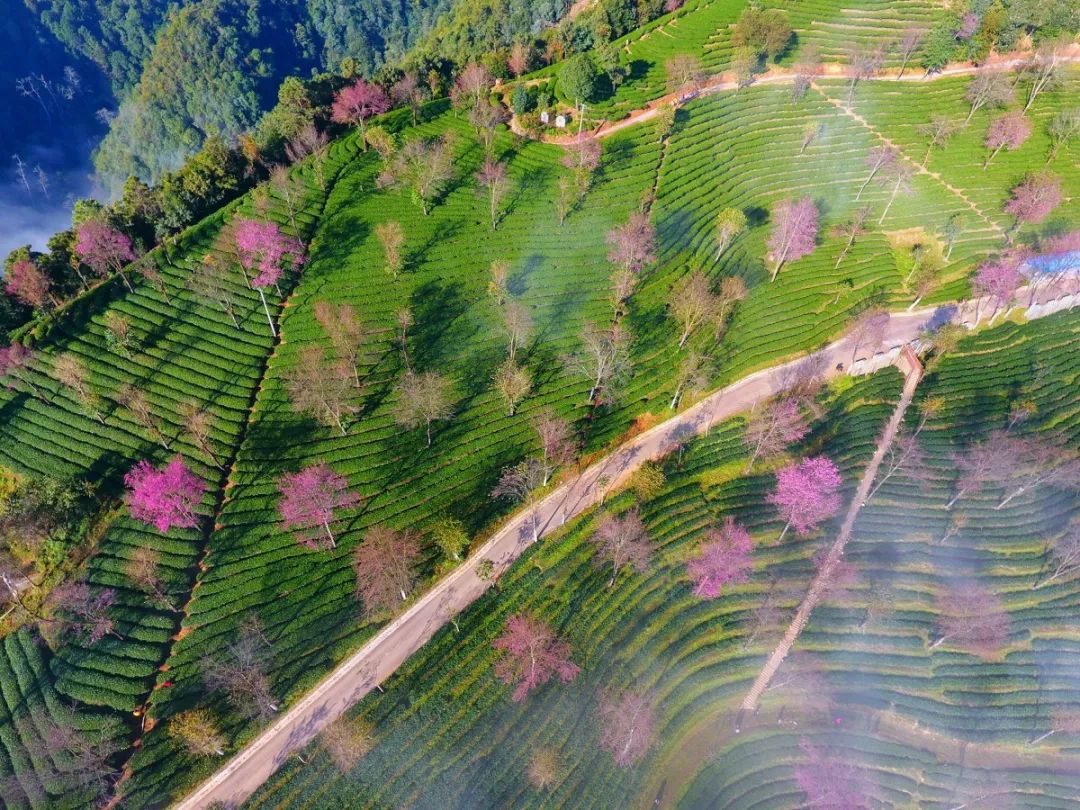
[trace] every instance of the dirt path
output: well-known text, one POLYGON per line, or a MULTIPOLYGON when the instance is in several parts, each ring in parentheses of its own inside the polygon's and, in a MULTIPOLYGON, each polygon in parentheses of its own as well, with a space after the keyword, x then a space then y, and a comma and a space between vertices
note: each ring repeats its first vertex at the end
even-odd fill
POLYGON ((736 721, 737 732, 742 716, 754 713, 760 698, 808 622, 815 607, 827 591, 836 568, 841 559, 859 513, 867 498, 885 454, 893 442, 923 374, 922 365, 909 346, 904 346, 896 363, 906 375, 901 397, 878 442, 874 453, 861 478, 836 538, 785 634, 766 662, 740 706, 740 717, 736 721))
MULTIPOLYGON (((693 99, 740 88, 732 73, 723 72, 710 77, 696 91, 667 94, 649 103, 646 107, 632 111, 616 122, 603 122, 591 131, 594 137, 605 138, 627 128, 654 118, 662 107, 681 104, 693 99)), ((897 71, 882 72, 865 81, 889 81, 907 83, 925 83, 960 76, 973 75, 980 67, 971 62, 951 64, 931 75, 915 72, 907 72, 901 77, 897 71)), ((792 83, 795 78, 795 72, 787 68, 774 67, 754 80, 753 86, 792 83)), ((992 59, 986 63, 991 69, 1004 71, 1016 68, 1024 64, 1029 55, 1007 54, 992 59)), ((849 79, 852 75, 847 65, 829 63, 822 66, 822 79, 849 79)), ((1060 60, 1062 64, 1080 64, 1080 45, 1073 44, 1060 60)), ((541 139, 545 142, 562 145, 570 144, 576 136, 568 135, 546 135, 541 139)), ((524 133, 517 124, 516 117, 511 120, 511 130, 520 135, 524 133)))
MULTIPOLYGON (((478 598, 491 584, 477 573, 483 560, 491 560, 498 575, 531 545, 534 520, 541 537, 600 501, 607 492, 621 484, 645 462, 668 454, 692 435, 704 435, 714 423, 749 409, 755 402, 779 392, 805 357, 800 357, 753 373, 710 395, 684 411, 633 438, 513 518, 464 563, 422 595, 411 606, 341 664, 205 782, 175 806, 184 810, 203 808, 216 800, 239 805, 297 750, 389 676, 454 616, 478 598)), ((869 371, 896 360, 883 352, 912 342, 942 310, 929 307, 893 314, 886 335, 878 346, 858 347, 869 371)), ((829 375, 839 374, 838 364, 846 364, 857 347, 846 335, 818 352, 829 375)), ((1016 300, 1025 300, 1026 291, 1021 290, 1016 300)), ((966 309, 963 305, 954 311, 953 318, 966 309)))

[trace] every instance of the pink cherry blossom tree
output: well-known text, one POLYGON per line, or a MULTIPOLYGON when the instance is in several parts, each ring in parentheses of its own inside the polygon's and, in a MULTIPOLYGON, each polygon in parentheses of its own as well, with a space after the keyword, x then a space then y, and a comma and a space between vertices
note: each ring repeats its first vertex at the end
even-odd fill
POLYGON ((612 573, 607 587, 612 587, 621 569, 625 566, 630 565, 641 574, 646 571, 652 555, 650 538, 636 507, 619 516, 607 514, 600 521, 590 540, 597 548, 597 555, 600 562, 611 563, 612 573))
POLYGON ((794 774, 796 783, 806 798, 805 806, 812 808, 828 808, 832 810, 860 810, 868 806, 867 800, 868 784, 866 778, 857 767, 836 756, 831 756, 804 738, 799 743, 806 759, 795 767, 794 774))
POLYGON ((1014 111, 1003 114, 991 122, 984 143, 989 152, 983 164, 984 171, 1003 148, 1009 151, 1015 151, 1027 141, 1032 132, 1032 126, 1030 121, 1022 112, 1014 111))
POLYGON ((124 481, 129 490, 127 497, 129 509, 133 518, 155 526, 161 533, 167 533, 172 527, 193 528, 198 525, 199 517, 196 511, 205 493, 205 483, 187 468, 180 457, 176 456, 160 469, 156 469, 146 460, 139 461, 125 476, 124 481))
POLYGON ((571 659, 570 645, 559 638, 547 624, 527 614, 519 613, 509 618, 504 631, 493 643, 493 647, 503 655, 495 666, 496 676, 506 684, 515 686, 512 697, 515 702, 520 702, 534 689, 557 677, 564 683, 570 683, 581 670, 571 659))
POLYGON ((356 574, 357 594, 369 616, 384 610, 390 610, 406 600, 416 581, 416 567, 421 558, 421 550, 417 534, 411 530, 396 531, 387 527, 377 526, 368 530, 362 543, 353 550, 353 563, 356 574))
POLYGON ((349 492, 347 478, 338 474, 326 463, 319 462, 294 473, 288 473, 279 478, 278 487, 280 492, 279 511, 286 528, 295 530, 295 536, 300 543, 312 549, 336 548, 336 539, 331 528, 338 510, 354 508, 362 501, 357 493, 349 492))
POLYGON ((79 225, 76 231, 75 253, 83 264, 87 265, 98 277, 104 277, 110 272, 118 272, 130 292, 133 288, 124 271, 124 266, 136 259, 136 253, 129 237, 98 220, 87 220, 79 225))
POLYGON ((717 598, 725 586, 747 581, 751 566, 752 541, 748 531, 728 516, 719 529, 710 529, 698 554, 689 561, 687 568, 689 577, 694 587, 694 595, 703 598, 717 598))
POLYGON ((33 395, 43 401, 47 401, 41 390, 36 385, 29 374, 30 364, 34 357, 34 351, 19 343, 13 343, 5 347, 0 348, 0 379, 8 389, 14 389, 16 380, 29 387, 33 395))
POLYGON ((1038 172, 1028 176, 1011 189, 1011 198, 1004 204, 1004 211, 1015 218, 1014 223, 1009 232, 1010 236, 1016 232, 1023 223, 1037 224, 1043 222, 1062 201, 1062 183, 1060 177, 1048 172, 1038 172))
POLYGON ((51 304, 57 304, 55 297, 51 295, 49 279, 31 260, 25 258, 16 260, 4 275, 4 284, 5 292, 22 303, 36 310, 44 310, 51 304))
POLYGON ((304 248, 300 241, 283 233, 275 223, 240 218, 235 224, 234 237, 238 260, 246 278, 259 295, 273 336, 277 336, 276 326, 270 313, 264 291, 273 285, 276 289, 286 263, 295 271, 305 262, 304 248), (255 273, 254 277, 249 277, 249 273, 255 273))
POLYGON ((786 524, 777 542, 782 540, 789 528, 793 526, 800 535, 806 535, 816 530, 821 523, 836 514, 841 504, 839 489, 842 481, 839 471, 835 464, 826 456, 814 456, 789 464, 776 473, 776 488, 767 500, 776 506, 786 524))
POLYGON ((566 420, 559 417, 549 410, 544 410, 537 414, 530 423, 540 442, 542 481, 541 485, 546 487, 552 475, 559 467, 572 461, 577 451, 577 446, 570 423, 566 420))
POLYGON ((766 243, 768 250, 768 257, 774 264, 771 274, 771 280, 775 280, 782 266, 788 261, 793 261, 811 253, 814 249, 818 232, 818 210, 813 200, 807 196, 797 201, 786 199, 779 202, 774 208, 772 214, 774 225, 766 243))
POLYGON ((381 87, 363 79, 359 79, 337 91, 331 109, 331 119, 337 123, 359 127, 362 147, 366 152, 367 146, 365 138, 365 123, 368 118, 386 112, 390 107, 391 101, 381 87))
POLYGON ((967 652, 985 659, 993 659, 1007 643, 1010 630, 1009 618, 999 597, 988 588, 973 580, 964 580, 954 586, 950 586, 937 598, 938 627, 940 635, 929 647, 933 649, 946 642, 967 652))
MULTIPOLYGON (((994 309, 991 320, 1002 306, 1010 305, 1022 280, 1022 255, 1012 252, 992 261, 984 262, 978 269, 972 281, 973 292, 980 298, 987 297, 993 301, 994 309)), ((978 321, 978 310, 974 316, 978 321)))
POLYGON ((626 769, 641 760, 652 746, 656 731, 656 717, 652 695, 630 690, 619 693, 605 693, 601 696, 598 713, 602 728, 600 746, 611 754, 616 764, 626 769))

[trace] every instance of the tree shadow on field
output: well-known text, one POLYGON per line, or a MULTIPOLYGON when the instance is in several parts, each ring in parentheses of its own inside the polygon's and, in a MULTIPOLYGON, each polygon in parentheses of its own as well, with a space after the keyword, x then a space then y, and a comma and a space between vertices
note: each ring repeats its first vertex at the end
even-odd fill
MULTIPOLYGON (((335 271, 342 265, 346 265, 352 254, 358 250, 371 233, 371 227, 366 221, 351 213, 341 213, 329 220, 324 220, 324 228, 320 235, 318 255, 318 261, 311 263, 317 267, 325 263, 335 271)), ((311 276, 311 267, 306 273, 311 276)))
POLYGON ((535 198, 549 181, 553 173, 549 166, 542 166, 529 169, 522 174, 520 180, 517 184, 515 192, 506 206, 502 216, 504 218, 515 212, 518 206, 523 200, 527 200, 531 197, 535 198))
MULTIPOLYGON (((121 493, 123 476, 132 465, 132 460, 114 451, 105 451, 99 455, 86 471, 83 479, 97 484, 99 497, 112 497, 117 496, 121 493)), ((0 419, 4 414, 0 413, 0 419)))
POLYGON ((693 228, 695 220, 694 214, 686 208, 665 209, 665 214, 657 224, 657 240, 662 254, 669 248, 674 251, 682 250, 686 245, 685 235, 693 228))
POLYGON ((404 272, 417 272, 427 259, 427 255, 435 245, 448 243, 459 233, 462 227, 460 220, 442 221, 437 223, 431 235, 420 245, 406 252, 403 269, 404 272))
POLYGON ((421 285, 413 291, 410 302, 415 324, 411 337, 412 351, 418 367, 422 368, 435 365, 435 361, 445 353, 458 354, 471 335, 465 334, 454 334, 453 346, 446 347, 447 352, 441 351, 444 338, 460 316, 467 311, 469 303, 464 294, 464 285, 460 282, 443 282, 439 280, 432 280, 421 285))
POLYGON ((540 254, 532 253, 522 261, 517 272, 513 273, 507 283, 507 290, 513 296, 518 297, 524 294, 528 286, 527 282, 530 276, 542 268, 546 257, 540 254))
POLYGON ((622 164, 630 162, 634 159, 636 150, 633 143, 623 138, 618 138, 610 142, 603 151, 599 173, 601 182, 605 179, 607 174, 606 170, 618 168, 622 164))

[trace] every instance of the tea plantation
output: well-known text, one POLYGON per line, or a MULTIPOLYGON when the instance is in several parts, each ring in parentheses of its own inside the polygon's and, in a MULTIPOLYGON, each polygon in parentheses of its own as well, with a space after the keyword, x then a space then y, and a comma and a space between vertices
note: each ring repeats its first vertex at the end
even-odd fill
MULTIPOLYGON (((16 472, 91 482, 96 509, 82 547, 69 550, 70 578, 116 591, 113 632, 94 642, 22 628, 0 639, 0 794, 6 807, 87 807, 94 790, 68 791, 64 757, 42 760, 41 731, 75 705, 79 725, 112 744, 117 777, 108 790, 122 807, 165 807, 223 764, 218 756, 194 757, 170 732, 170 720, 190 709, 206 709, 220 727, 223 749, 233 754, 260 729, 206 683, 206 666, 255 618, 267 645, 266 682, 279 708, 287 708, 390 620, 358 602, 352 556, 374 527, 414 531, 421 538, 420 591, 450 570, 430 534, 437 521, 459 520, 475 550, 515 508, 490 496, 502 470, 538 449, 532 418, 548 411, 569 420, 585 461, 668 416, 683 351, 706 357, 699 394, 824 345, 870 306, 902 311, 920 295, 909 282, 913 245, 943 248, 946 223, 963 220, 923 304, 963 300, 976 267, 1004 245, 1009 191, 1026 173, 1046 167, 1061 177, 1065 199, 1048 221, 1019 229, 1018 239, 1032 245, 1080 224, 1080 145, 1065 146, 1047 166, 1048 121, 1077 104, 1080 72, 1071 67, 1031 107, 1032 138, 982 169, 991 111, 982 110, 921 168, 932 113, 966 116, 967 76, 916 84, 863 80, 849 111, 842 81, 821 80, 797 103, 782 82, 703 96, 681 107, 669 134, 649 121, 607 136, 588 189, 560 221, 560 182, 570 178, 562 147, 496 130, 491 153, 507 165, 509 189, 495 228, 474 177, 486 160, 481 133, 443 99, 426 103, 415 125, 404 110, 378 120, 399 144, 445 137, 454 169, 428 212, 380 179, 387 163, 354 132, 292 167, 289 186, 266 183, 138 260, 161 274, 160 286, 133 271, 134 292, 112 277, 14 336, 33 351, 26 376, 0 392, 0 465, 16 472), (621 316, 632 370, 616 395, 589 403, 590 381, 569 363, 587 326, 612 323, 608 232, 642 212, 656 229, 656 252, 621 316), (356 374, 361 383, 340 432, 296 412, 288 387, 308 348, 327 344, 316 304, 350 304, 365 332, 356 374), (191 289, 192 274, 206 260, 237 266, 231 226, 240 217, 264 219, 307 245, 307 265, 267 293, 274 335, 256 291, 235 271, 225 291, 237 316, 191 289), (324 460, 363 498, 338 526, 335 549, 311 550, 284 528, 278 509, 280 476, 324 460), (122 500, 124 474, 142 458, 159 465, 178 454, 205 485, 200 527, 161 533, 129 517, 122 500), (697 270, 714 283, 737 276, 748 292, 722 329, 699 328, 681 351, 670 297, 697 270), (491 383, 508 350, 488 268, 508 262, 507 295, 522 304, 534 327, 518 354, 532 387, 512 416, 491 383), (777 202, 807 195, 822 221, 814 250, 769 280, 765 246, 777 202), (431 439, 398 423, 405 372, 438 372, 450 381, 452 417, 435 422, 431 439), (910 194, 866 181, 871 149, 893 143, 912 172, 910 194), (126 571, 140 548, 155 552, 172 610, 133 586, 126 571), (74 357, 84 366, 96 406, 56 381, 57 361, 74 357), (746 213, 750 227, 717 255, 716 215, 732 206, 746 213), (376 229, 398 222, 405 236, 402 272, 391 275, 376 229), (209 414, 211 455, 182 426, 191 406, 209 414), (154 429, 119 402, 124 385, 144 391, 154 429), (863 205, 872 213, 851 245, 839 230, 863 205), (131 326, 128 346, 118 346, 108 327, 119 316, 131 326), (40 791, 5 789, 29 771, 39 774, 40 791)), ((814 573, 814 558, 835 528, 774 544, 781 527, 766 500, 774 469, 762 463, 745 475, 744 418, 729 420, 664 463, 665 485, 640 505, 657 557, 647 573, 622 575, 611 589, 591 560, 595 510, 531 550, 486 594, 354 712, 374 723, 379 742, 345 775, 317 748, 287 762, 250 804, 259 807, 643 806, 662 790, 668 806, 787 806, 803 735, 830 749, 857 748, 876 801, 950 806, 964 768, 899 733, 875 746, 872 727, 884 710, 896 729, 919 728, 944 739, 1020 750, 1074 694, 1074 632, 1059 625, 1080 597, 1068 578, 1036 590, 1048 538, 1077 515, 1077 501, 1049 488, 1027 493, 999 511, 992 491, 945 509, 953 484, 952 453, 1005 424, 1018 401, 1034 405, 1020 429, 1078 443, 1076 314, 1007 324, 966 337, 923 381, 918 399, 942 399, 921 434, 933 473, 924 483, 896 476, 863 508, 846 555, 858 576, 815 612, 797 647, 829 694, 809 708, 777 687, 741 738, 732 736, 733 712, 814 573), (509 616, 527 607, 570 639, 582 676, 515 705, 493 675, 492 643, 509 616), (989 663, 946 647, 929 650, 937 596, 958 575, 988 582, 1008 607, 1012 633, 1003 659, 989 663), (598 748, 594 710, 598 691, 632 683, 658 706, 657 743, 642 764, 625 772, 598 748), (728 514, 748 526, 754 537, 753 579, 710 602, 692 597, 684 566, 706 530, 728 514), (525 771, 538 748, 556 752, 559 777, 543 792, 530 787, 525 771), (967 522, 942 543, 960 508, 967 522), (752 634, 752 618, 767 613, 769 625, 752 634), (771 722, 785 710, 799 728, 771 722)), ((677 53, 697 53, 710 73, 727 69, 731 28, 744 2, 693 0, 619 42, 631 78, 592 113, 614 118, 665 94, 663 61, 677 53)), ((813 428, 791 454, 825 452, 838 463, 850 494, 900 393, 900 375, 889 370, 837 385, 822 396, 813 428)), ((936 2, 823 1, 787 8, 801 48, 814 45, 828 62, 844 62, 849 44, 933 24, 942 11, 936 2)), ((1009 776, 1034 806, 1057 806, 1073 777, 1043 783, 1020 760, 1009 776)), ((629 509, 633 496, 623 492, 604 508, 629 509)), ((1054 734, 1046 750, 1078 742, 1054 734)))

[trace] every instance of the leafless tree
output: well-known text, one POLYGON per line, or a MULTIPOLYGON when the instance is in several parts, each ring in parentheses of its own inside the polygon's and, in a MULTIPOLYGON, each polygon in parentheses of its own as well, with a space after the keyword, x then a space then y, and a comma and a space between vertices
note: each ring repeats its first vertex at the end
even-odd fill
POLYGON ((164 434, 154 413, 149 399, 144 391, 130 384, 124 383, 118 390, 116 396, 117 402, 124 407, 130 416, 136 421, 159 443, 167 450, 171 449, 169 442, 164 434))
POLYGON ((446 136, 430 141, 418 138, 407 141, 380 175, 377 182, 379 187, 403 187, 409 190, 425 216, 429 215, 431 207, 445 185, 454 175, 454 164, 452 142, 446 136))
POLYGON ((148 547, 136 547, 125 565, 125 574, 132 584, 139 590, 149 595, 156 604, 172 612, 176 612, 177 608, 160 573, 160 556, 155 549, 148 547))
POLYGON ((853 347, 851 361, 855 362, 859 349, 865 346, 875 349, 881 345, 886 336, 891 319, 888 311, 880 307, 872 307, 862 312, 856 319, 850 333, 850 338, 853 347))
POLYGON ((610 399, 621 381, 629 375, 631 368, 629 354, 630 335, 620 324, 614 324, 608 330, 590 323, 585 326, 582 333, 580 350, 568 359, 568 365, 589 379, 592 384, 587 398, 595 403, 598 393, 603 389, 610 399))
POLYGON ((847 106, 851 108, 856 88, 860 82, 872 78, 882 66, 884 62, 885 54, 879 45, 859 44, 851 47, 848 52, 848 61, 850 74, 847 95, 847 106))
POLYGON ((518 300, 507 298, 502 306, 501 313, 503 329, 508 339, 508 359, 514 362, 518 350, 530 339, 534 331, 533 323, 528 308, 518 300))
POLYGON ((354 385, 358 389, 362 386, 359 372, 359 360, 363 353, 367 337, 367 332, 352 306, 346 303, 334 304, 328 301, 317 301, 314 306, 314 315, 327 338, 337 361, 351 369, 354 385))
POLYGON ((514 416, 518 405, 529 393, 532 387, 532 377, 527 369, 519 365, 512 359, 508 358, 497 369, 494 376, 494 387, 506 403, 510 417, 514 416))
POLYGON ((374 747, 376 740, 374 730, 370 722, 360 718, 352 719, 340 717, 325 728, 319 736, 319 742, 341 773, 348 773, 374 747))
POLYGON ((921 45, 924 37, 924 33, 921 29, 915 28, 907 28, 902 34, 898 46, 899 55, 901 60, 900 70, 898 74, 898 78, 902 77, 911 58, 921 45))
POLYGON ((961 125, 949 115, 942 113, 934 113, 928 122, 918 126, 917 131, 923 136, 928 138, 928 146, 920 166, 925 168, 934 149, 944 149, 947 145, 949 140, 961 129, 961 125))
POLYGON ((328 150, 328 137, 326 133, 319 131, 313 123, 309 123, 300 130, 286 145, 286 154, 291 163, 297 163, 311 156, 316 183, 321 189, 325 189, 325 160, 328 150))
POLYGON ((998 596, 984 586, 973 580, 964 580, 955 584, 950 584, 937 600, 939 636, 929 647, 933 649, 948 641, 967 652, 989 659, 997 655, 1007 642, 1010 629, 1009 619, 998 596))
POLYGON ((195 265, 186 285, 200 301, 206 304, 218 307, 228 316, 237 330, 241 328, 235 312, 235 306, 232 287, 228 280, 228 267, 216 254, 210 254, 195 265))
POLYGON ((257 619, 250 617, 243 621, 235 634, 227 640, 219 651, 203 659, 201 667, 203 678, 209 690, 222 692, 235 710, 252 720, 266 720, 278 711, 278 706, 274 698, 266 671, 269 665, 272 651, 270 643, 257 619))
POLYGON ((719 301, 712 291, 709 278, 699 271, 695 271, 673 291, 669 304, 670 311, 682 330, 678 344, 680 350, 694 331, 701 325, 715 318, 719 301))
POLYGON ((110 588, 92 588, 85 582, 69 581, 54 589, 49 598, 49 604, 53 612, 52 622, 63 632, 73 632, 88 644, 95 644, 107 635, 120 636, 114 631, 115 624, 110 610, 115 602, 115 591, 110 588))
POLYGON ((1013 99, 1013 89, 1008 79, 1003 73, 988 66, 983 66, 978 69, 974 77, 969 84, 965 94, 970 106, 968 114, 964 121, 964 125, 968 124, 976 112, 984 107, 995 108, 1008 105, 1013 99))
POLYGON ((1047 544, 1047 550, 1052 566, 1045 576, 1032 585, 1033 589, 1042 587, 1060 578, 1070 576, 1080 571, 1080 523, 1073 523, 1061 534, 1050 539, 1047 544))
POLYGON ((858 237, 866 233, 866 224, 871 212, 869 206, 864 206, 857 209, 847 221, 834 229, 835 234, 845 238, 845 243, 834 265, 834 269, 838 268, 848 253, 858 237))
POLYGON ((337 427, 344 436, 347 432, 344 420, 358 409, 350 402, 354 392, 354 373, 346 363, 336 360, 329 360, 322 346, 310 345, 301 349, 296 364, 286 372, 286 385, 293 408, 298 413, 309 415, 327 427, 337 427))
POLYGON ((1058 85, 1062 80, 1062 58, 1069 43, 1065 41, 1050 41, 1042 44, 1038 47, 1024 66, 1023 74, 1030 82, 1027 98, 1023 111, 1025 112, 1030 108, 1041 93, 1058 85))
POLYGON ((541 485, 546 486, 555 470, 561 466, 570 463, 576 455, 577 445, 569 422, 557 416, 549 409, 545 409, 534 416, 530 422, 540 441, 542 476, 541 485))
POLYGON ((744 444, 751 453, 744 471, 749 472, 759 458, 769 458, 779 455, 791 444, 803 438, 809 429, 806 417, 798 399, 784 396, 773 399, 751 412, 743 438, 744 444))
POLYGON ((647 570, 652 556, 652 548, 648 533, 636 508, 618 516, 609 514, 603 516, 590 540, 597 548, 597 557, 599 563, 611 563, 612 573, 607 587, 612 587, 621 569, 625 566, 630 565, 641 574, 647 570))
POLYGON ((193 399, 182 402, 178 408, 178 412, 182 420, 187 437, 204 453, 210 458, 214 465, 221 469, 225 468, 214 448, 212 438, 212 415, 196 401, 193 399))
POLYGON ((680 361, 676 369, 674 380, 675 388, 669 407, 673 410, 677 408, 684 394, 688 392, 696 393, 704 390, 708 384, 708 358, 691 349, 680 361))
POLYGON ((432 427, 434 422, 447 420, 453 415, 453 403, 451 397, 451 384, 449 380, 436 372, 428 371, 420 373, 407 371, 398 388, 398 405, 395 411, 395 419, 402 426, 412 430, 423 425, 426 431, 427 447, 432 445, 432 427))
POLYGON ((100 399, 90 386, 89 375, 85 365, 74 354, 66 353, 61 355, 55 360, 53 368, 53 376, 61 385, 70 390, 75 399, 86 412, 105 425, 105 419, 100 409, 100 399))
MULTIPOLYGON (((492 500, 505 499, 522 504, 535 504, 534 497, 536 490, 543 486, 547 478, 545 465, 537 459, 529 458, 503 469, 498 482, 491 494, 492 500)), ((534 544, 539 538, 539 518, 534 507, 528 517, 528 523, 534 544)))
POLYGON ((791 93, 793 102, 797 102, 803 98, 813 83, 822 73, 822 65, 820 51, 813 45, 802 49, 800 56, 794 66, 794 78, 791 93))

